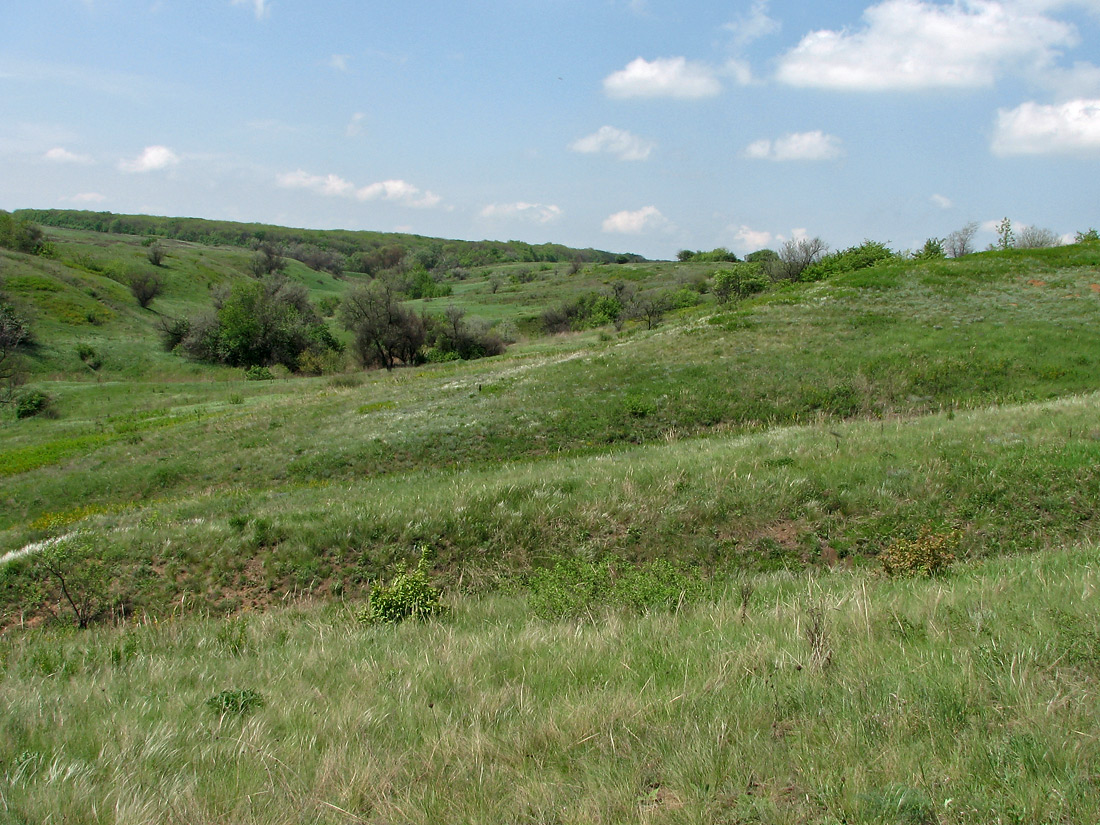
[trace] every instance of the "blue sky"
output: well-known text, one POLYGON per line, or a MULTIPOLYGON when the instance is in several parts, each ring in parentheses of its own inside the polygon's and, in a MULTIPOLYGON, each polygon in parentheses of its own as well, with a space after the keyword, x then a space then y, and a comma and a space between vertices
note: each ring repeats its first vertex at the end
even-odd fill
POLYGON ((1068 234, 1100 223, 1100 0, 1017 0, 834 2, 651 0, 468 0, 464 3, 247 0, 39 0, 8 5, 0 33, 0 209, 60 207, 267 222, 293 226, 405 231, 452 238, 548 241, 670 258, 680 249, 725 246, 744 253, 806 233, 839 248, 870 238, 908 249, 977 220, 980 245, 994 239, 993 224, 1003 218, 1068 234))

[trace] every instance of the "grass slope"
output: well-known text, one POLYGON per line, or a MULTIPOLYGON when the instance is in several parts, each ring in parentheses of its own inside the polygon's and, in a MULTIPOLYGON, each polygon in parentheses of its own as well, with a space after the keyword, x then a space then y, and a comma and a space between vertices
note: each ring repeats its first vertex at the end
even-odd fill
POLYGON ((1098 713, 1100 554, 1092 544, 961 567, 944 579, 899 582, 861 573, 775 573, 717 590, 713 598, 676 614, 598 613, 594 621, 549 623, 531 619, 521 596, 464 598, 443 621, 388 627, 358 625, 344 608, 291 608, 221 620, 165 621, 120 629, 0 637, 0 700, 9 711, 0 718, 0 814, 11 823, 43 822, 61 812, 70 823, 366 823, 511 822, 964 824, 1094 822, 1100 817, 1098 713))

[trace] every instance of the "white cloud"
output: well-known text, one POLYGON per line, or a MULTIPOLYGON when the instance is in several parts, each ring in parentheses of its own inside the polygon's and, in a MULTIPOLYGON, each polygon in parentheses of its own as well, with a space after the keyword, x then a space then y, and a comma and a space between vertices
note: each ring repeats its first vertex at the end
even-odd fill
POLYGON ((712 69, 704 65, 687 61, 685 57, 659 58, 649 62, 640 57, 629 63, 625 68, 606 77, 603 82, 605 92, 612 98, 646 98, 667 97, 685 99, 696 99, 718 95, 722 88, 712 69))
POLYGON ((365 112, 358 112, 353 114, 345 129, 345 133, 347 137, 356 137, 362 135, 364 130, 363 125, 366 118, 365 112))
POLYGON ((356 193, 356 197, 360 200, 373 200, 377 199, 397 201, 407 206, 419 208, 427 208, 437 206, 441 201, 441 197, 429 191, 422 191, 417 187, 402 180, 388 180, 382 182, 374 183, 360 189, 356 193))
POLYGON ((744 155, 749 158, 777 161, 790 161, 803 160, 814 161, 835 159, 843 154, 840 139, 817 130, 809 132, 789 134, 774 140, 762 139, 754 142, 745 148, 744 155))
POLYGON ((355 191, 355 185, 333 174, 324 176, 312 175, 300 169, 294 172, 277 175, 277 183, 284 188, 297 188, 306 189, 325 196, 352 196, 355 191))
POLYGON ((268 16, 270 12, 268 5, 267 0, 232 0, 232 5, 236 6, 241 5, 252 6, 257 20, 261 20, 268 16))
POLYGON ((482 209, 480 213, 481 217, 491 219, 516 219, 537 224, 547 224, 557 220, 564 214, 558 205, 521 202, 507 204, 491 204, 482 209))
POLYGON ((768 16, 769 0, 754 0, 750 11, 745 15, 725 25, 725 29, 733 33, 733 43, 737 49, 743 48, 753 42, 780 30, 782 24, 768 16))
POLYGON ((735 244, 735 249, 746 251, 755 251, 769 246, 775 238, 769 231, 755 230, 745 225, 741 225, 734 234, 735 244))
POLYGON ((958 0, 947 6, 919 0, 885 0, 864 10, 864 26, 857 30, 813 31, 781 59, 777 77, 783 82, 796 86, 859 90, 919 89, 948 87, 965 88, 990 86, 1001 73, 1013 69, 1035 70, 1049 67, 1060 48, 1075 45, 1078 39, 1074 26, 1043 15, 1034 4, 988 0, 958 0))
POLYGON ((951 209, 953 206, 953 202, 948 198, 940 194, 933 194, 930 199, 933 204, 942 209, 951 209))
POLYGON ((656 207, 651 205, 636 211, 623 211, 613 214, 603 221, 602 230, 607 233, 638 234, 660 228, 667 224, 667 220, 656 207))
POLYGON ((45 159, 53 162, 87 164, 92 162, 90 157, 73 153, 62 147, 56 147, 47 151, 44 156, 45 159))
POLYGON ((96 192, 90 192, 86 193, 81 193, 62 199, 75 203, 101 203, 107 200, 105 196, 96 192))
POLYGON ((646 160, 655 147, 654 143, 625 131, 609 126, 603 126, 595 133, 580 139, 571 144, 569 148, 576 152, 585 153, 595 153, 606 152, 626 161, 646 160))
POLYGON ((122 160, 119 164, 120 170, 130 173, 141 173, 162 170, 180 163, 180 158, 170 148, 160 145, 145 147, 141 155, 131 160, 122 160))
POLYGON ((1100 153, 1100 99, 1081 99, 1055 105, 1043 105, 1032 102, 1027 102, 1012 110, 999 109, 991 151, 1000 156, 1017 155, 1100 153))
POLYGON ((350 55, 342 54, 333 54, 329 59, 328 64, 330 68, 340 72, 348 72, 348 62, 350 59, 350 55))
POLYGON ((396 179, 373 183, 359 188, 353 183, 333 174, 325 175, 314 175, 299 169, 295 172, 279 174, 276 179, 278 185, 284 188, 305 189, 324 196, 354 198, 361 201, 383 200, 394 201, 410 207, 421 208, 434 207, 442 201, 441 197, 429 191, 424 191, 406 181, 396 179))

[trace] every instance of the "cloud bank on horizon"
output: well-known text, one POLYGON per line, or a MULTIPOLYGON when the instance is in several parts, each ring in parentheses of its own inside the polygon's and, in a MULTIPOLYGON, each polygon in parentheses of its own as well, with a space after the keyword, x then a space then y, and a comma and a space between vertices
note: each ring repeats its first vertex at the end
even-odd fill
POLYGON ((389 230, 406 226, 421 234, 474 238, 486 232, 539 241, 620 248, 670 258, 677 248, 729 247, 743 253, 810 230, 839 247, 871 236, 910 248, 972 220, 986 226, 995 216, 1050 226, 1060 234, 1100 223, 1093 190, 1100 161, 1100 0, 846 0, 812 9, 789 0, 744 0, 719 8, 702 0, 625 2, 580 9, 516 9, 498 4, 441 10, 435 5, 381 9, 343 0, 319 9, 291 0, 221 0, 208 4, 47 0, 10 9, 0 71, 0 157, 8 173, 0 208, 75 206, 316 226, 389 230))

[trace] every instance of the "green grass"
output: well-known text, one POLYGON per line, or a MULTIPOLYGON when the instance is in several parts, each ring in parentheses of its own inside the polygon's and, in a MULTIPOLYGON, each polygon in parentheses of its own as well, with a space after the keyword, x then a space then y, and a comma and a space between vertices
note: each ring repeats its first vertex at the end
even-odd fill
POLYGON ((293 607, 229 619, 171 620, 117 629, 2 636, 0 696, 8 711, 0 720, 0 805, 8 822, 39 822, 61 813, 71 823, 358 822, 636 822, 885 823, 1094 822, 1100 817, 1095 682, 1100 655, 1096 623, 1100 553, 1090 544, 964 566, 937 580, 891 580, 861 573, 776 573, 714 586, 712 597, 676 613, 631 614, 613 610, 581 623, 534 620, 522 594, 456 598, 446 620, 373 627, 354 621, 351 606, 293 607))
MULTIPOLYGON (((408 822, 1055 823, 1100 821, 1095 680, 1100 671, 1100 635, 1096 630, 1100 481, 1100 245, 982 254, 945 262, 894 261, 818 283, 781 286, 739 304, 685 308, 651 331, 639 324, 547 337, 537 334, 541 311, 625 278, 643 289, 687 285, 719 266, 637 262, 626 265, 504 263, 452 278, 453 297, 419 303, 430 312, 453 304, 519 330, 521 341, 497 358, 377 372, 247 382, 240 370, 196 364, 159 350, 158 320, 197 312, 248 266, 248 249, 166 240, 165 293, 142 311, 121 282, 145 257, 143 237, 50 229, 56 260, 1 253, 2 291, 31 322, 30 386, 53 396, 52 417, 0 418, 0 557, 0 678, 0 822, 408 822), (412 568, 426 549, 447 608, 434 620, 383 627, 359 623, 370 588, 412 568), (79 633, 41 550, 62 561, 71 543, 96 561, 71 587, 106 588, 105 626, 79 633), (936 579, 886 579, 879 555, 942 535, 960 560, 936 579)), ((351 284, 292 262, 288 271, 318 299, 338 296, 351 284)))

